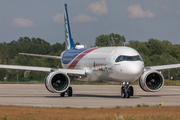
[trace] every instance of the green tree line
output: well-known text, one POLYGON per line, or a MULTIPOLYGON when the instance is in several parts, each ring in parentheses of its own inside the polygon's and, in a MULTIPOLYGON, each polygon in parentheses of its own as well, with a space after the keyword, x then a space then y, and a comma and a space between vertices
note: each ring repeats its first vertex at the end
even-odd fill
MULTIPOLYGON (((61 43, 56 43, 51 45, 50 43, 40 38, 39 38, 20 37, 18 40, 14 40, 9 43, 4 42, 0 44, 0 64, 18 65, 29 66, 49 67, 58 68, 56 67, 62 68, 60 60, 54 59, 36 57, 20 55, 17 53, 27 53, 38 54, 49 55, 60 56, 60 55, 65 49, 65 42, 61 43)), ((125 37, 118 34, 110 33, 112 34, 104 35, 104 34, 97 37, 96 36, 95 42, 95 46, 127 46, 131 47, 135 49, 139 52, 143 59, 145 63, 145 66, 163 65, 168 64, 175 64, 180 63, 180 45, 174 45, 170 42, 167 40, 160 41, 160 40, 152 38, 145 42, 141 42, 137 40, 130 40, 126 45, 124 44, 126 41, 125 37)), ((18 74, 19 79, 20 78, 24 78, 24 71, 7 70, 1 69, 0 70, 0 79, 4 79, 4 77, 17 79, 16 78, 18 74)), ((175 80, 180 80, 180 69, 171 69, 170 72, 170 76, 169 74, 169 70, 165 70, 163 74, 166 79, 168 79, 171 75, 175 80)), ((30 79, 39 80, 43 80, 47 73, 37 72, 31 72, 27 78, 30 79)), ((79 43, 75 43, 76 45, 81 43, 77 42, 79 43)))
MULTIPOLYGON (((31 38, 31 39, 28 37, 20 37, 17 41, 15 40, 9 43, 3 42, 5 43, 0 43, 0 64, 18 65, 29 66, 49 67, 56 68, 62 68, 60 60, 51 59, 47 58, 42 58, 29 56, 19 55, 19 53, 29 53, 38 54, 49 55, 60 56, 61 54, 65 49, 65 42, 61 43, 57 43, 52 45, 46 41, 40 38, 31 38)), ((3 80, 5 76, 6 77, 9 79, 16 79, 16 77, 21 78, 25 77, 24 76, 24 71, 7 70, 1 69, 0 70, 0 79, 3 80)), ((42 80, 44 80, 44 78, 47 74, 48 73, 36 72, 31 72, 28 77, 27 79, 42 80)), ((76 45, 79 44, 77 41, 76 45)))

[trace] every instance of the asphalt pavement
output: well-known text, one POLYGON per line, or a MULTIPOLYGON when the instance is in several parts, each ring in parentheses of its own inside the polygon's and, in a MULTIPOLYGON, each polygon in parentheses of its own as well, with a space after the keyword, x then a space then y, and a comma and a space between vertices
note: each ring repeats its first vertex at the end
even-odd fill
POLYGON ((3 105, 29 106, 48 107, 69 107, 82 108, 86 107, 93 108, 99 108, 103 107, 105 108, 109 107, 126 106, 136 106, 139 104, 144 104, 152 106, 156 105, 163 104, 163 106, 180 106, 180 86, 164 86, 162 90, 158 92, 144 92, 138 85, 134 85, 134 94, 135 95, 130 98, 121 98, 120 94, 120 90, 121 86, 119 85, 72 85, 73 91, 73 96, 71 97, 67 97, 67 95, 64 97, 60 97, 60 95, 56 93, 52 93, 48 92, 43 84, 0 84, 0 104, 3 105))

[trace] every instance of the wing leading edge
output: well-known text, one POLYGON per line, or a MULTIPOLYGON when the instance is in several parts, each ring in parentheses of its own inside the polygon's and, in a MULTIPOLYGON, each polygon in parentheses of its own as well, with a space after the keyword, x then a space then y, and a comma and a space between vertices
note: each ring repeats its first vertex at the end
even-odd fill
POLYGON ((61 57, 59 56, 54 56, 46 55, 34 54, 24 53, 20 53, 18 54, 23 55, 33 56, 40 57, 48 58, 57 59, 61 59, 61 57))
POLYGON ((169 64, 171 65, 167 65, 153 66, 145 67, 145 71, 152 70, 163 70, 167 69, 180 68, 180 64, 169 64))
POLYGON ((29 71, 44 72, 48 73, 56 71, 58 71, 69 74, 74 75, 85 75, 85 70, 71 69, 61 69, 55 68, 41 67, 29 66, 25 66, 11 65, 1 65, 0 63, 0 69, 4 69, 17 70, 29 71))

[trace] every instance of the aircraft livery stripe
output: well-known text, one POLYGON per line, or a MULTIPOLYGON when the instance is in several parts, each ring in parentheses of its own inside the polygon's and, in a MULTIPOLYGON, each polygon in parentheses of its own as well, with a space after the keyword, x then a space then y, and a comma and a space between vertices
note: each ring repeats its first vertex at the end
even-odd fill
POLYGON ((69 69, 74 69, 78 62, 87 54, 94 50, 98 49, 100 47, 95 47, 97 48, 92 48, 87 50, 82 53, 77 57, 75 59, 70 65, 68 68, 69 69))

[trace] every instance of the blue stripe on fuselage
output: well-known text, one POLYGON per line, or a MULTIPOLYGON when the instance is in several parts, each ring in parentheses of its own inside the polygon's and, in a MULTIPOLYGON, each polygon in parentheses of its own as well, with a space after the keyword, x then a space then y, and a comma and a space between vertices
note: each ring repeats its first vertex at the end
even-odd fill
POLYGON ((82 49, 70 49, 65 51, 62 57, 62 63, 64 64, 68 64, 69 63, 77 56, 81 53, 91 48, 84 48, 82 49))

